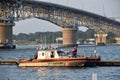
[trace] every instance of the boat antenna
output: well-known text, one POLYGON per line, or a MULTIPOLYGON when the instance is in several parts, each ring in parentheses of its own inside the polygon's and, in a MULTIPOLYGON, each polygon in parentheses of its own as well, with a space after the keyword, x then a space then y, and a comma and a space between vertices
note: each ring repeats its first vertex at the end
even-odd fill
POLYGON ((45 46, 44 46, 45 48, 47 43, 46 40, 46 36, 44 37, 45 39, 45 46))
POLYGON ((53 47, 55 43, 54 42, 54 32, 52 35, 52 41, 53 47))
POLYGON ((94 49, 94 53, 96 53, 96 49, 97 45, 96 47, 96 41, 97 37, 96 30, 94 30, 94 36, 95 40, 94 45, 95 46, 94 49))

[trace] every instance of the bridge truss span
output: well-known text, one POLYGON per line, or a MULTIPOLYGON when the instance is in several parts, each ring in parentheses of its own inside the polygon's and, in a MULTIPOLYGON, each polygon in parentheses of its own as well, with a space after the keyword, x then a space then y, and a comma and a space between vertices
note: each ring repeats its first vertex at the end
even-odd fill
POLYGON ((113 20, 110 19, 99 15, 88 12, 81 10, 80 10, 73 8, 68 7, 56 4, 45 2, 33 0, 0 0, 0 18, 2 19, 6 19, 14 21, 17 21, 29 18, 33 18, 32 17, 45 20, 55 24, 61 27, 68 26, 85 26, 91 29, 99 30, 101 29, 107 32, 111 31, 117 34, 120 34, 120 22, 113 20))

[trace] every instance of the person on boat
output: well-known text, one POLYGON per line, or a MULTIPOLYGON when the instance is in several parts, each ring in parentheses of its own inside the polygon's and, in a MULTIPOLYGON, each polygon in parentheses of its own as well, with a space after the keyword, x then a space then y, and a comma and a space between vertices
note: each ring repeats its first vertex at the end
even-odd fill
POLYGON ((72 55, 73 57, 77 57, 77 46, 74 46, 73 48, 72 55))
POLYGON ((37 59, 38 56, 36 52, 34 55, 34 59, 37 59))
POLYGON ((90 57, 95 58, 97 57, 98 59, 100 57, 98 53, 97 53, 95 49, 94 51, 90 56, 90 57))

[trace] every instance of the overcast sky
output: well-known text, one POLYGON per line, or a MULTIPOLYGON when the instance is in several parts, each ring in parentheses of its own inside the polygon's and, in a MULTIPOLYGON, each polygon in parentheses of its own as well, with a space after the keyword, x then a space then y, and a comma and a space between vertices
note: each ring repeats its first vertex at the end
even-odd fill
MULTIPOLYGON (((54 3, 63 5, 75 8, 80 9, 94 13, 108 17, 120 17, 120 0, 40 0, 38 1, 42 1, 54 3)), ((49 31, 61 31, 61 28, 47 21, 42 20, 33 18, 32 19, 22 20, 14 23, 16 23, 16 24, 13 29, 13 34, 26 33, 42 32, 49 31)), ((120 19, 115 19, 119 21, 120 21, 120 19)))

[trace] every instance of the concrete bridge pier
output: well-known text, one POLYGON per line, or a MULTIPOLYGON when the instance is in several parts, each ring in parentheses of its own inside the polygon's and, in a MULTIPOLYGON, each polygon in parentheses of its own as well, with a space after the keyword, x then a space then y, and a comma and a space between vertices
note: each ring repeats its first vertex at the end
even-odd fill
POLYGON ((0 49, 14 49, 15 47, 16 46, 12 44, 12 35, 13 33, 12 28, 15 24, 15 23, 8 21, 0 21, 0 49))
POLYGON ((76 44, 77 40, 77 27, 69 26, 70 27, 66 26, 68 27, 62 27, 62 31, 63 39, 63 46, 69 46, 78 45, 76 44))
POLYGON ((95 34, 96 39, 96 43, 94 44, 98 45, 102 45, 100 46, 106 45, 106 40, 107 34, 105 33, 99 33, 95 34))
POLYGON ((116 40, 116 44, 120 45, 120 37, 116 37, 115 40, 116 40))

